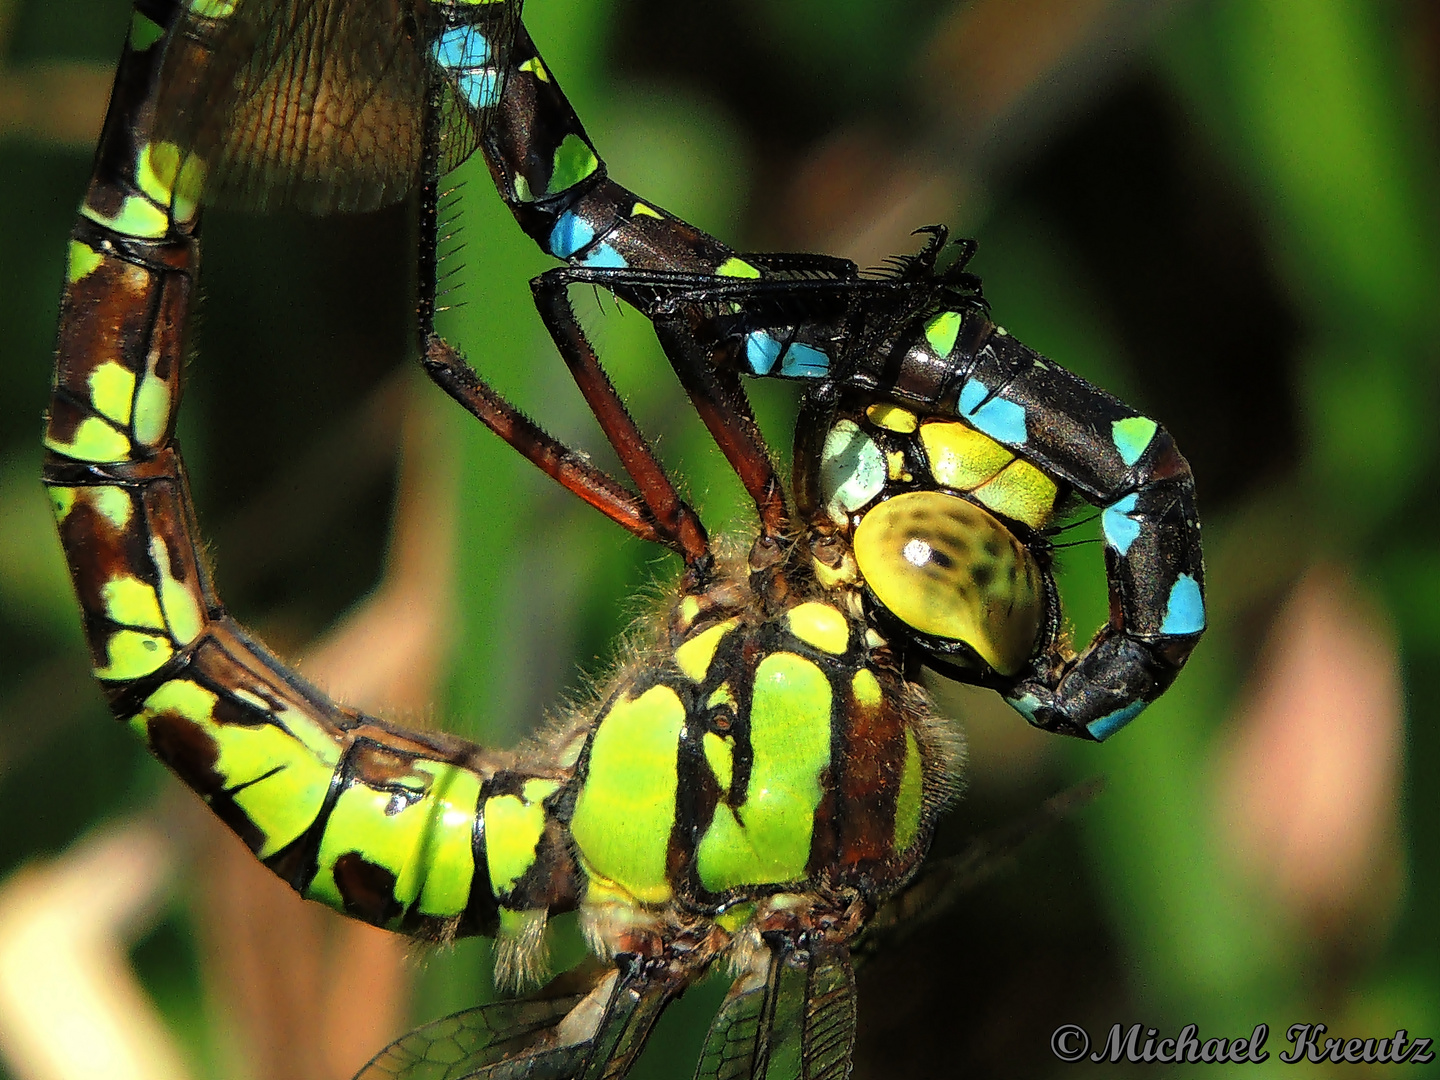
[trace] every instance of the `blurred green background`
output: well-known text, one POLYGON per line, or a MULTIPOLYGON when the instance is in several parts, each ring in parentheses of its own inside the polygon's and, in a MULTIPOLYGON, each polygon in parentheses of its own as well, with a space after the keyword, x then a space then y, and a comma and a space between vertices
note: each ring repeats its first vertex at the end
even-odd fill
MULTIPOLYGON (((1321 1021, 1340 1036, 1440 1035, 1440 726, 1430 680, 1440 678, 1440 563, 1437 442, 1440 11, 1423 0, 725 0, 530 0, 526 21, 620 181, 744 250, 825 250, 869 264, 914 246, 909 229, 938 220, 980 240, 978 269, 998 320, 1024 341, 1164 421, 1193 465, 1206 529, 1211 629, 1172 693, 1101 748, 1037 736, 989 696, 937 683, 935 694, 971 737, 971 789, 946 820, 936 851, 952 851, 1077 779, 1104 774, 1107 792, 911 942, 862 973, 858 1076, 1110 1076, 1114 1067, 1058 1063, 1048 1042, 1059 1023, 1079 1023, 1101 1040, 1113 1022, 1234 1037, 1271 1025, 1267 1066, 1143 1067, 1155 1075, 1279 1072, 1286 1027, 1321 1021)), ((511 746, 612 657, 616 638, 675 567, 552 486, 422 383, 409 339, 411 207, 344 221, 212 213, 182 437, 222 596, 283 655, 296 656, 375 589, 402 545, 389 540, 401 475, 433 492, 410 528, 447 587, 416 598, 407 615, 435 633, 443 663, 418 707, 427 721, 485 742, 511 746)), ((87 674, 75 608, 38 482, 39 444, 65 243, 129 13, 122 0, 0 1, 0 835, 0 1076, 56 1078, 24 1046, 65 1039, 11 1011, 43 968, 7 946, 61 901, 21 902, 68 867, 80 867, 76 914, 46 931, 57 954, 89 932, 85 851, 139 823, 159 838, 164 874, 135 858, 137 902, 115 934, 146 994, 129 1007, 159 1012, 179 1077, 345 1077, 401 1027, 479 1002, 489 987, 485 942, 372 971, 396 1005, 376 1023, 347 1026, 356 952, 326 923, 299 949, 269 924, 242 931, 249 901, 218 899, 213 847, 231 844, 107 714, 87 674)), ((522 239, 474 160, 461 170, 463 269, 442 327, 480 369, 557 433, 599 452, 601 441, 535 316, 526 284, 547 262, 522 239)), ((605 306, 587 311, 618 381, 712 527, 744 536, 753 519, 677 392, 643 318, 605 306)), ((722 987, 703 985, 668 1015, 637 1076, 687 1076, 722 987)), ((1065 552, 1062 585, 1082 634, 1106 613, 1098 547, 1065 552)), ((771 384, 755 388, 776 451, 787 458, 794 393, 771 384)), ((1378 1075, 1386 1066, 1306 1066, 1302 1075, 1378 1075)))

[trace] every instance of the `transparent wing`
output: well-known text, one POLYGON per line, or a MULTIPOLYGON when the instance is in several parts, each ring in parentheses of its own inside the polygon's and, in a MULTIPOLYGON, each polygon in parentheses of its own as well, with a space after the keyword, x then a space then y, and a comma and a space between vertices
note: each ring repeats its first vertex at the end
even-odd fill
POLYGON ((955 855, 927 864, 917 879, 880 909, 853 950, 857 962, 864 962, 886 948, 895 947, 942 914, 960 897, 1008 865, 1014 853, 1030 840, 1054 827, 1090 803, 1103 789, 1103 781, 1097 778, 1076 785, 1050 798, 1024 816, 974 838, 965 849, 955 855))
POLYGON ((449 57, 465 57, 468 66, 446 67, 437 63, 431 67, 438 87, 438 128, 440 147, 440 170, 442 174, 456 168, 477 149, 484 134, 496 116, 511 63, 511 54, 524 0, 493 1, 470 6, 466 24, 434 32, 446 44, 449 57))
POLYGON ((736 981, 708 1031, 695 1080, 844 1080, 849 1074, 854 1041, 856 1012, 854 974, 845 946, 805 956, 778 945, 772 950, 765 971, 744 974, 736 981))
POLYGON ((411 1031, 385 1048, 357 1075, 358 1080, 462 1080, 511 1055, 523 1053, 532 1041, 543 1036, 579 1004, 584 995, 576 994, 541 1000, 529 999, 499 1002, 466 1010, 411 1031))
POLYGON ((622 963, 619 970, 592 964, 557 979, 533 996, 473 1008, 416 1029, 385 1047, 354 1080, 620 1080, 628 1073, 663 1009, 676 994, 669 984, 647 980, 636 966, 622 963))
POLYGON ((217 20, 205 14, 221 4, 199 4, 186 15, 186 30, 215 44, 204 69, 191 65, 184 50, 172 51, 157 119, 163 137, 199 155, 207 165, 207 199, 257 210, 287 204, 315 212, 372 210, 403 198, 418 182, 425 109, 433 91, 438 104, 442 168, 447 171, 473 152, 499 98, 521 0, 466 6, 467 24, 448 27, 436 8, 420 0, 235 0, 233 12, 217 20), (449 55, 476 61, 471 71, 447 71, 438 64, 437 42, 448 41, 449 55))

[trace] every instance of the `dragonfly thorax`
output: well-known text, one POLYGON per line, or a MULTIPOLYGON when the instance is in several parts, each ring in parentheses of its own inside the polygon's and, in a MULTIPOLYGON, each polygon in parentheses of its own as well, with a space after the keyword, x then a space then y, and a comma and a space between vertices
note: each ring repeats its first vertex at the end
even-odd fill
POLYGON ((585 730, 568 787, 553 798, 556 813, 566 821, 585 886, 580 908, 593 944, 603 953, 643 953, 687 939, 691 948, 712 952, 770 930, 848 935, 913 873, 927 849, 935 817, 953 787, 956 754, 920 691, 902 679, 876 650, 866 625, 823 599, 798 600, 769 617, 719 610, 697 616, 682 598, 671 624, 683 627, 662 663, 650 658, 632 677, 620 677, 585 730))

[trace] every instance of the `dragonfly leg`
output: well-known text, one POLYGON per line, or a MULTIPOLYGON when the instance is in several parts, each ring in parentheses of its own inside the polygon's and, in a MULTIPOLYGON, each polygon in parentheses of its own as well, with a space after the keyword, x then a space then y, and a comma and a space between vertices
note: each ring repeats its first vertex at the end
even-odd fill
MULTIPOLYGON (((419 244, 419 289, 417 316, 423 365, 430 378, 468 411, 554 480, 638 537, 670 547, 704 578, 712 561, 707 537, 697 514, 680 497, 624 406, 580 329, 563 293, 549 303, 548 326, 598 421, 642 493, 637 496, 579 452, 550 435, 488 384, 459 353, 434 330, 437 267, 439 184, 437 110, 431 102, 425 136, 419 244)), ((536 295, 543 317, 548 309, 536 295)))
POLYGON ((641 539, 680 549, 674 540, 663 531, 646 505, 616 480, 592 464, 585 456, 547 433, 480 377, 462 355, 441 337, 433 334, 426 344, 422 362, 429 377, 462 406, 547 475, 641 539))
POLYGON ((581 267, 562 267, 545 273, 533 283, 543 313, 548 307, 569 314, 565 293, 572 284, 589 284, 602 287, 636 304, 652 323, 665 353, 705 425, 756 504, 764 540, 774 542, 787 533, 790 521, 783 486, 776 473, 771 455, 736 373, 714 361, 724 345, 699 306, 667 297, 677 282, 715 284, 711 277, 618 270, 593 270, 581 267))
POLYGON ((629 413, 574 314, 566 290, 566 281, 550 272, 531 282, 538 310, 566 364, 606 436, 627 471, 639 487, 643 500, 664 535, 672 541, 690 567, 709 558, 709 544, 698 515, 681 497, 644 436, 629 413))

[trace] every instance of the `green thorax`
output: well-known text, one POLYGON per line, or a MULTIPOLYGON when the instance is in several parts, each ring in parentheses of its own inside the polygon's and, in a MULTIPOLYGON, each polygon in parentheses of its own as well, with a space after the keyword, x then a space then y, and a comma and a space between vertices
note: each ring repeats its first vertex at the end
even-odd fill
POLYGON ((935 806, 945 766, 926 735, 926 718, 898 679, 872 657, 865 626, 826 601, 807 601, 768 617, 703 618, 677 636, 679 645, 614 690, 594 720, 576 765, 569 828, 593 896, 714 912, 741 900, 780 891, 847 889, 877 901, 907 875, 922 857, 929 832, 928 808, 935 806))

